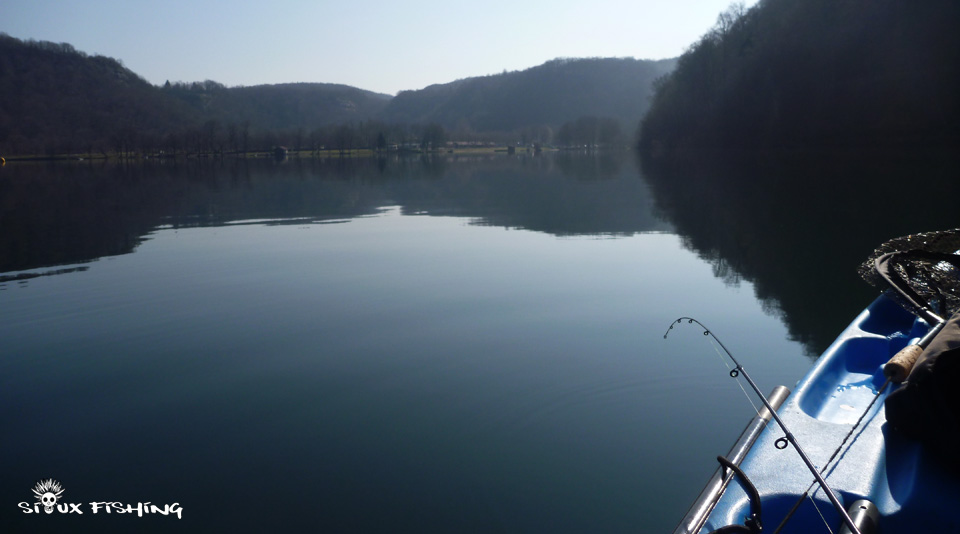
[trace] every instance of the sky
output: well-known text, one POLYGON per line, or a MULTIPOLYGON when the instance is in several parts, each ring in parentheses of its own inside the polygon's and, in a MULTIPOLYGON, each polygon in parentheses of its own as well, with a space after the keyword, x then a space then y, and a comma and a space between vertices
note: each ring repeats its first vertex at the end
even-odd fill
MULTIPOLYGON (((732 0, 551 0, 459 2, 455 0, 352 0, 332 1, 278 0, 252 2, 244 0, 0 0, 0 31, 21 39, 67 43, 88 54, 113 57, 153 84, 213 80, 229 86, 301 82, 340 83, 390 95, 463 78, 527 69, 555 58, 614 57, 657 59, 676 57, 708 31, 732 0)), ((751 7, 757 0, 745 0, 744 4, 751 7)))

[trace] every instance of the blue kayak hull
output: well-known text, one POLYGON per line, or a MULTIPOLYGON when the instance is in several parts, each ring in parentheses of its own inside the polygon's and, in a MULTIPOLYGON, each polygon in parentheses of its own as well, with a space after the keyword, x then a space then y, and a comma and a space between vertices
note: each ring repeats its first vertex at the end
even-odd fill
MULTIPOLYGON (((895 353, 927 331, 929 327, 885 297, 880 297, 857 317, 817 361, 777 412, 817 468, 827 465, 824 478, 846 507, 863 498, 877 506, 880 532, 960 532, 960 481, 946 473, 919 443, 899 436, 885 420, 883 401, 898 385, 890 384, 870 406, 886 379, 881 368, 895 353), (832 462, 827 462, 846 438, 845 444, 832 462)), ((767 425, 739 466, 761 494, 763 531, 772 532, 780 525, 815 479, 792 446, 780 450, 774 444, 784 434, 776 424, 767 425)), ((817 485, 813 485, 808 498, 802 500, 783 527, 782 533, 839 532, 841 517, 817 485)), ((699 532, 708 533, 726 525, 743 524, 750 513, 750 498, 736 480, 723 491, 699 532)), ((676 530, 682 532, 692 527, 682 524, 676 530)))

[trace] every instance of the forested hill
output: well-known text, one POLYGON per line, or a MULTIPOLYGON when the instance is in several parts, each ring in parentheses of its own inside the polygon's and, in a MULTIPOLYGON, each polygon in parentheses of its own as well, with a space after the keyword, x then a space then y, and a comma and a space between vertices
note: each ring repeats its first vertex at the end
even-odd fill
POLYGON ((676 60, 645 61, 628 58, 592 58, 588 59, 557 59, 527 70, 459 80, 451 83, 434 85, 415 91, 403 91, 392 100, 380 116, 387 121, 422 123, 434 122, 452 130, 469 130, 478 132, 511 131, 534 126, 556 127, 584 116, 613 117, 632 129, 647 109, 654 80, 670 71, 676 60))
POLYGON ((314 83, 293 83, 230 88, 216 82, 208 81, 200 83, 164 84, 163 93, 190 105, 192 115, 211 118, 226 123, 248 123, 261 130, 280 130, 294 128, 311 129, 322 125, 346 123, 374 118, 385 107, 392 97, 340 84, 314 83))
POLYGON ((451 131, 451 140, 468 140, 474 134, 502 141, 515 141, 534 129, 550 138, 555 128, 567 124, 558 137, 574 139, 610 131, 631 130, 647 107, 654 79, 671 69, 675 60, 655 61, 612 59, 555 60, 529 70, 468 79, 415 91, 406 91, 395 97, 338 84, 298 83, 231 88, 213 81, 152 85, 115 59, 88 55, 64 43, 25 41, 0 33, 0 155, 110 154, 123 153, 214 153, 268 149, 276 144, 299 148, 336 147, 371 147, 375 143, 397 144, 419 139, 421 133, 441 125, 451 131))
POLYGON ((749 11, 736 4, 719 16, 716 26, 680 58, 673 74, 658 84, 651 108, 641 124, 641 147, 656 153, 687 147, 740 148, 884 146, 956 146, 960 138, 960 3, 955 0, 762 0, 749 11))
POLYGON ((101 56, 88 56, 69 45, 46 42, 25 42, 0 33, 0 150, 5 154, 51 152, 65 150, 80 151, 101 144, 105 146, 126 135, 157 135, 178 127, 189 119, 189 110, 176 101, 163 98, 158 89, 113 59, 101 56))
POLYGON ((369 120, 382 110, 390 96, 337 84, 287 84, 229 88, 212 81, 154 86, 112 58, 87 55, 66 44, 20 40, 0 33, 0 154, 45 154, 80 152, 116 152, 192 146, 204 151, 229 144, 228 136, 235 136, 233 144, 239 147, 241 135, 251 142, 277 141, 292 131, 307 131, 327 125, 369 120))

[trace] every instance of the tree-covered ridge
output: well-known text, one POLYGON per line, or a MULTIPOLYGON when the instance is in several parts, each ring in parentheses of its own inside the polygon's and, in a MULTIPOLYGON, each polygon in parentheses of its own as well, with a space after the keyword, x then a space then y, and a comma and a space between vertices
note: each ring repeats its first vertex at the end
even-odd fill
POLYGON ((674 60, 647 61, 628 58, 591 58, 587 59, 557 59, 527 70, 465 79, 446 84, 433 85, 418 91, 403 91, 392 100, 382 114, 383 119, 405 122, 436 122, 448 129, 475 132, 512 131, 533 127, 548 127, 553 129, 584 116, 612 117, 626 125, 636 123, 647 109, 653 81, 673 68, 674 60))
POLYGON ((0 33, 0 155, 229 153, 265 150, 281 145, 302 150, 376 148, 410 145, 439 147, 445 140, 550 143, 555 137, 569 144, 624 144, 623 126, 635 124, 647 106, 653 79, 672 68, 672 61, 654 62, 620 59, 555 60, 525 71, 461 80, 393 97, 339 84, 297 83, 230 88, 213 81, 152 85, 114 59, 87 55, 66 44, 20 40, 0 33))
POLYGON ((7 154, 109 153, 175 150, 213 151, 239 148, 241 135, 250 148, 278 143, 317 128, 368 120, 376 115, 391 97, 338 84, 288 84, 228 88, 214 81, 152 85, 114 59, 88 55, 67 44, 19 40, 0 33, 0 152, 7 154))
POLYGON ((89 56, 66 44, 19 40, 0 33, 0 144, 5 153, 78 150, 92 149, 95 145, 112 146, 125 137, 159 134, 182 123, 187 117, 187 110, 175 101, 158 98, 157 89, 116 60, 101 56, 89 56))
POLYGON ((672 75, 658 82, 652 104, 640 127, 641 146, 656 153, 688 147, 745 148, 953 144, 960 140, 960 31, 960 4, 954 0, 926 0, 922 2, 903 0, 762 0, 749 10, 736 3, 720 16, 716 26, 680 58, 672 75))
POLYGON ((294 83, 236 87, 230 88, 215 82, 207 81, 200 83, 184 83, 166 84, 162 87, 165 93, 188 104, 194 113, 224 122, 248 122, 262 129, 310 128, 321 125, 346 123, 357 120, 366 120, 376 116, 391 99, 390 95, 380 94, 340 84, 314 83, 294 83))

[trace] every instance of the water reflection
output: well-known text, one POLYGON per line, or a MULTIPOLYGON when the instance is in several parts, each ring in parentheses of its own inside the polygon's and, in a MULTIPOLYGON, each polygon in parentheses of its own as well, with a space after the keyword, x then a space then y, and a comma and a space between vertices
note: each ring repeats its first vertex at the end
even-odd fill
MULTIPOLYGON (((839 212, 788 178, 805 175, 772 165, 718 167, 706 160, 689 168, 638 170, 631 156, 555 154, 542 157, 457 157, 399 159, 169 162, 141 165, 9 165, 0 172, 0 269, 9 279, 0 311, 5 356, 0 362, 0 402, 17 408, 0 413, 0 424, 12 437, 0 452, 15 461, 1 502, 18 502, 38 476, 61 476, 75 496, 181 502, 189 530, 333 530, 489 531, 618 532, 671 529, 697 491, 717 452, 729 446, 750 414, 739 389, 731 386, 700 335, 661 339, 669 320, 690 313, 714 327, 762 384, 792 383, 809 364, 776 319, 759 311, 752 294, 723 285, 750 279, 770 310, 782 313, 799 340, 834 334, 865 301, 842 292, 864 284, 834 280, 854 265, 877 239, 867 236, 864 244, 836 231, 864 214, 839 212), (818 260, 801 241, 812 235, 823 254, 818 260), (88 266, 81 263, 116 253, 126 256, 88 266), (82 274, 27 278, 70 269, 82 274), (714 272, 682 246, 711 261, 714 272), (311 488, 291 499, 291 486, 311 488), (584 235, 617 239, 554 239, 584 235), (203 485, 218 480, 217 493, 203 485)), ((16 515, 4 531, 20 531, 38 517, 16 515)), ((822 163, 821 188, 840 175, 822 163)), ((848 211, 870 203, 849 194, 848 211)), ((90 516, 87 530, 107 531, 90 516)))
MULTIPOLYGON (((710 263, 716 276, 731 284, 749 280, 767 311, 784 319, 794 339, 803 343, 812 355, 819 354, 874 293, 855 275, 855 267, 881 241, 903 234, 958 226, 957 155, 915 150, 909 153, 731 154, 687 154, 680 161, 643 161, 641 173, 632 155, 623 153, 416 157, 400 158, 254 160, 167 161, 138 164, 93 163, 8 165, 0 172, 0 274, 79 264, 107 256, 130 253, 157 228, 215 226, 240 221, 275 224, 312 224, 345 221, 378 214, 386 206, 398 206, 404 215, 457 216, 475 224, 536 231, 558 236, 626 236, 644 232, 677 231, 688 248, 710 263)), ((7 282, 39 273, 7 274, 7 282)))
POLYGON ((404 213, 466 217, 478 224, 527 229, 558 235, 629 235, 669 228, 649 211, 649 192, 625 153, 588 156, 443 157, 286 160, 280 164, 267 160, 181 161, 135 164, 92 163, 18 165, 4 167, 0 181, 0 197, 5 202, 0 210, 0 273, 87 262, 101 257, 130 253, 157 227, 215 226, 238 220, 311 221, 345 220, 375 214, 385 206, 399 205, 404 213))
POLYGON ((856 276, 856 267, 882 242, 901 235, 960 226, 960 211, 956 206, 960 185, 956 179, 959 160, 955 153, 915 150, 907 152, 871 151, 724 154, 690 153, 675 161, 643 160, 642 170, 654 193, 657 209, 684 238, 685 245, 712 264, 716 275, 733 284, 743 279, 754 282, 757 296, 769 311, 782 317, 794 338, 802 342, 812 354, 819 354, 875 293, 856 276))
POLYGON ((0 275, 0 290, 4 289, 4 283, 13 281, 22 282, 35 278, 65 274, 69 274, 89 270, 89 266, 78 266, 80 267, 47 270, 39 272, 27 272, 10 275, 0 275))

